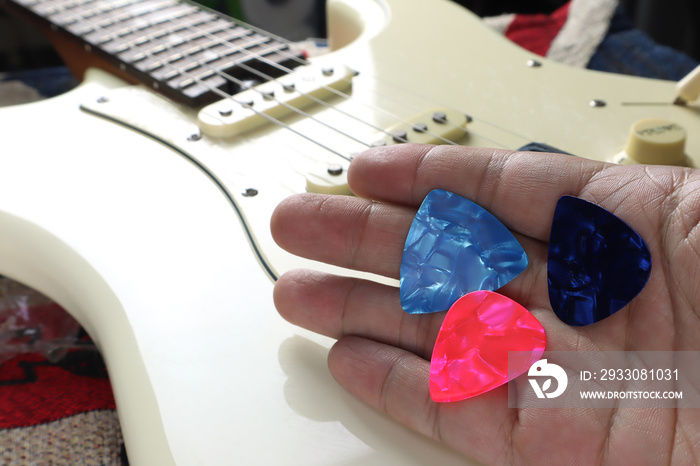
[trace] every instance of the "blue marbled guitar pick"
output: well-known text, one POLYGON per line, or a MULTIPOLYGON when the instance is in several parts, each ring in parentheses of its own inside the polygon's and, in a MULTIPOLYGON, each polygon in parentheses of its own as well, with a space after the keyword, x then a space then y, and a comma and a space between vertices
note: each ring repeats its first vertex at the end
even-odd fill
POLYGON ((564 196, 558 202, 555 210, 549 242, 547 271, 550 303, 554 311, 561 320, 570 325, 581 326, 597 322, 613 314, 628 304, 645 286, 651 270, 651 257, 648 247, 640 235, 612 213, 590 202, 571 196, 564 196))
POLYGON ((443 190, 434 190, 427 195, 417 213, 407 236, 400 271, 400 292, 402 308, 408 313, 419 314, 448 310, 459 298, 473 291, 482 290, 493 291, 501 287, 523 271, 527 265, 526 253, 508 229, 491 214, 476 204, 456 194, 443 190))

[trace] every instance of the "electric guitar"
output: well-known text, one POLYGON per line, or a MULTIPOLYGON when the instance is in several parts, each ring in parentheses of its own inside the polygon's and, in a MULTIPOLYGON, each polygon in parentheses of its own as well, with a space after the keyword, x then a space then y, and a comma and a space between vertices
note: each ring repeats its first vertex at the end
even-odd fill
POLYGON ((75 316, 97 343, 107 364, 130 461, 134 464, 464 464, 461 457, 361 405, 336 385, 326 370, 325 353, 331 342, 286 323, 274 311, 271 295, 273 279, 294 266, 350 273, 296 258, 280 250, 271 239, 268 222, 275 205, 292 193, 308 191, 348 194, 345 172, 352 157, 369 146, 410 142, 474 145, 517 149, 537 141, 578 156, 613 161, 631 161, 625 147, 631 125, 645 118, 658 118, 687 131, 686 146, 672 161, 695 167, 700 161, 700 118, 697 105, 671 105, 676 95, 674 83, 572 69, 537 57, 508 42, 464 9, 445 0, 330 0, 328 5, 331 52, 306 61, 293 45, 195 6, 173 0, 6 0, 8 8, 32 16, 72 49, 87 51, 114 72, 88 69, 79 88, 44 102, 0 109, 0 272, 48 295, 75 316))

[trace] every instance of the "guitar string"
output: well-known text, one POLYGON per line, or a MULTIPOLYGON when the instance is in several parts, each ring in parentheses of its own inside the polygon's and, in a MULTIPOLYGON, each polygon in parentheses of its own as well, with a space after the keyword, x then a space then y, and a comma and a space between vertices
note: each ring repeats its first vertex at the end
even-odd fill
MULTIPOLYGON (((207 84, 207 88, 224 99, 229 99, 242 106, 265 118, 269 121, 279 126, 289 130, 319 145, 325 149, 347 160, 351 159, 308 136, 300 134, 300 132, 291 128, 279 120, 255 109, 246 102, 234 99, 233 96, 220 90, 213 86, 207 84)), ((370 147, 370 145, 356 137, 341 130, 299 109, 284 102, 274 99, 278 104, 299 115, 316 122, 366 147, 370 147)), ((200 61, 196 62, 201 68, 206 67, 223 78, 240 86, 245 88, 245 81, 234 77, 227 73, 200 61)), ((104 28, 92 21, 85 20, 85 14, 81 13, 80 21, 87 24, 94 29, 101 30, 104 35, 113 38, 117 33, 108 31, 104 28)), ((174 19, 185 18, 192 13, 196 13, 199 11, 194 7, 188 12, 178 12, 173 16, 168 17, 167 13, 162 16, 172 21, 174 19)), ((203 80, 183 70, 179 70, 179 73, 188 77, 195 82, 206 84, 203 80)), ((181 29, 190 29, 203 36, 208 33, 202 33, 202 30, 197 30, 184 23, 180 24, 174 23, 176 27, 183 26, 181 29)), ((131 50, 136 49, 145 55, 152 56, 155 54, 138 46, 135 47, 131 46, 131 50)), ((261 44, 268 41, 268 38, 262 37, 260 42, 247 42, 246 46, 249 47, 261 44)), ((158 54, 169 49, 175 49, 175 45, 171 45, 163 49, 159 49, 158 54)), ((261 95, 265 96, 264 92, 258 89, 253 89, 261 95)), ((180 4, 170 2, 166 4, 172 7, 180 4)), ((219 38, 210 33, 208 35, 216 37, 219 43, 221 38, 219 38)), ((246 50, 235 46, 236 51, 246 50)), ((98 7, 92 10, 100 10, 98 7)))
MULTIPOLYGON (((206 8, 201 8, 220 18, 246 28, 274 38, 280 42, 287 44, 288 50, 279 50, 278 53, 302 65, 311 64, 307 60, 303 60, 289 50, 296 48, 293 43, 283 38, 262 30, 240 20, 206 8)), ((409 142, 406 138, 400 137, 357 116, 351 114, 343 110, 311 95, 304 93, 299 93, 320 105, 340 113, 377 131, 385 134, 401 142, 409 142)), ((204 31, 203 35, 211 37, 219 44, 238 49, 249 56, 257 59, 287 74, 291 73, 295 70, 268 59, 264 56, 246 49, 241 49, 227 40, 220 38, 213 34, 204 31)), ((413 127, 411 123, 386 110, 360 102, 360 103, 374 111, 383 113, 397 121, 413 127)), ((279 81, 274 77, 255 69, 242 62, 238 66, 268 81, 279 81)), ((324 86, 319 87, 344 99, 351 100, 353 96, 332 87, 324 86)), ((424 132, 447 144, 457 145, 457 143, 432 132, 424 130, 424 132)), ((466 132, 461 126, 451 125, 448 121, 443 124, 466 132)), ((186 28, 199 33, 195 26, 184 24, 186 28)), ((353 81, 348 81, 344 77, 342 80, 351 85, 353 81)), ((364 142, 361 143, 368 147, 372 145, 364 142)))
MULTIPOLYGON (((229 21, 251 29, 256 30, 274 37, 281 42, 287 43, 292 48, 294 48, 294 44, 283 38, 259 29, 236 18, 230 17, 212 10, 212 14, 222 17, 229 21)), ((265 57, 245 49, 244 52, 286 73, 292 73, 294 69, 269 60, 265 57)), ((468 121, 474 120, 488 125, 497 129, 528 141, 532 141, 532 139, 517 133, 511 130, 485 120, 475 118, 469 114, 468 121)), ((469 131, 460 126, 452 124, 449 121, 444 123, 445 125, 461 131, 465 134, 472 134, 501 147, 508 147, 497 141, 480 134, 469 131)), ((371 110, 380 112, 402 123, 412 126, 414 125, 395 114, 361 101, 359 103, 371 110)), ((287 50, 283 50, 278 53, 302 65, 309 64, 309 62, 301 59, 296 55, 287 50)), ((393 83, 388 83, 374 75, 375 79, 383 81, 388 85, 429 101, 434 99, 420 94, 412 90, 401 89, 393 83)), ((273 80, 277 79, 261 72, 260 72, 245 64, 241 64, 240 66, 264 79, 273 80)), ((352 96, 337 89, 331 88, 324 87, 322 87, 340 97, 347 99, 352 99, 352 96)), ((458 143, 447 139, 431 132, 426 132, 431 135, 447 144, 458 145, 458 143)), ((394 138, 394 135, 384 129, 371 125, 375 129, 394 138)), ((455 111, 463 114, 462 110, 444 104, 440 104, 441 106, 455 111)), ((222 41, 214 36, 216 40, 220 43, 236 47, 235 45, 227 41, 222 41)), ((368 124, 367 122, 353 116, 349 115, 350 117, 354 118, 363 123, 368 124)), ((319 100, 314 101, 328 107, 328 104, 319 100)), ((334 110, 342 112, 342 110, 331 106, 334 110)), ((412 107, 417 113, 422 110, 412 107)), ((193 26, 187 28, 194 30, 193 26)), ((400 142, 408 142, 406 139, 400 142)), ((384 94, 383 98, 388 98, 384 94)))
MULTIPOLYGON (((260 55, 245 49, 242 49, 229 41, 225 41, 211 33, 204 32, 202 35, 213 36, 217 43, 226 44, 234 48, 269 64, 285 72, 290 72, 294 70, 271 61, 260 55)), ((214 12, 210 13, 226 21, 241 25, 246 28, 255 31, 259 31, 264 34, 274 37, 274 35, 258 29, 239 20, 214 12)), ((449 122, 445 122, 446 125, 457 129, 465 134, 472 134, 501 147, 506 147, 506 146, 492 139, 477 133, 472 130, 468 131, 460 126, 453 125, 449 122)), ((363 123, 368 124, 365 120, 362 120, 336 107, 330 106, 325 102, 312 96, 303 94, 311 100, 322 105, 342 113, 363 123)), ((531 141, 531 138, 520 135, 508 129, 482 119, 472 118, 475 120, 516 136, 525 140, 531 141)), ((381 112, 410 126, 414 125, 381 108, 377 108, 360 101, 361 104, 375 111, 381 112)), ((189 13, 195 10, 207 12, 208 8, 202 8, 201 6, 178 2, 169 2, 167 1, 162 4, 170 6, 188 5, 193 8, 189 13)), ((291 53, 286 50, 276 52, 302 64, 306 64, 309 62, 299 59, 297 55, 291 53)), ((260 72, 252 68, 245 64, 239 64, 240 67, 257 74, 265 79, 272 80, 277 80, 270 76, 260 72)), ((379 127, 369 124, 369 126, 380 132, 388 135, 400 142, 407 142, 404 138, 396 138, 395 135, 379 127)), ((347 99, 351 99, 351 96, 335 89, 322 86, 329 91, 347 99)), ((449 144, 457 144, 456 142, 447 140, 438 135, 428 132, 438 139, 449 144)), ((276 37, 279 41, 287 44, 288 46, 293 47, 293 44, 282 38, 276 37)), ((202 32, 190 25, 186 24, 184 26, 189 29, 198 33, 202 32)), ((405 92, 410 92, 415 96, 430 99, 415 92, 402 89, 405 92)), ((442 104, 445 107, 461 113, 461 110, 442 104)), ((125 6, 136 5, 136 3, 127 3, 121 6, 125 6)), ((90 0, 82 4, 94 2, 96 0, 90 0)), ((186 14, 175 19, 180 19, 187 16, 186 14)), ((392 82, 388 84, 397 87, 392 82)), ((361 142, 364 146, 368 144, 361 142)))
MULTIPOLYGON (((470 113, 467 118, 471 121, 478 122, 514 136, 529 142, 533 142, 532 138, 525 136, 507 128, 480 118, 475 117, 470 113)), ((373 75, 373 79, 374 79, 403 92, 426 101, 433 101, 434 99, 421 94, 411 89, 404 88, 392 82, 388 82, 379 76, 373 75)), ((472 129, 464 130, 467 135, 471 134, 503 148, 509 149, 509 147, 493 139, 488 137, 481 133, 476 132, 472 129)), ((436 102, 439 106, 463 113, 461 110, 443 102, 436 102)), ((412 106, 410 107, 415 111, 419 111, 418 107, 412 106)), ((396 100, 388 96, 384 97, 390 100, 396 100)))
MULTIPOLYGON (((351 158, 311 137, 291 127, 274 117, 263 112, 257 110, 250 106, 246 102, 235 99, 234 96, 223 91, 214 86, 209 85, 200 80, 199 81, 205 84, 210 91, 218 95, 223 99, 230 100, 250 110, 274 124, 286 129, 332 153, 346 160, 351 160, 351 158)), ((240 84, 244 82, 223 72, 219 72, 224 78, 236 81, 240 84)), ((194 80, 197 78, 187 71, 180 71, 180 73, 194 80)), ((104 31, 105 29, 92 23, 89 24, 93 27, 98 28, 104 31)), ((153 54, 146 51, 141 51, 145 54, 153 57, 153 54)), ((292 109, 298 113, 303 113, 292 107, 292 109)), ((107 34, 113 35, 112 32, 107 34)), ((310 114, 308 117, 311 118, 310 114)), ((213 71, 218 71, 214 69, 213 71)))
MULTIPOLYGON (((401 142, 410 142, 402 137, 398 137, 385 129, 372 124, 360 117, 351 114, 335 106, 330 105, 322 100, 318 99, 311 95, 302 94, 306 97, 318 104, 342 114, 391 137, 401 142)), ((286 73, 292 73, 294 69, 270 60, 259 54, 246 50, 241 50, 246 54, 286 73)), ((367 104, 359 100, 360 104, 374 111, 382 113, 399 122, 414 127, 412 123, 384 109, 367 104)), ((268 81, 277 81, 279 79, 255 69, 242 62, 238 66, 268 81)), ((331 87, 323 85, 321 88, 334 94, 340 98, 357 101, 352 95, 331 87)), ((311 63, 301 58, 285 49, 277 52, 302 65, 307 65, 311 63)), ((430 131, 424 132, 447 144, 457 145, 459 144, 430 131)), ((256 29, 255 27, 235 18, 221 15, 226 19, 247 28, 256 29)), ((278 40, 287 44, 291 49, 296 47, 293 43, 285 39, 263 31, 262 32, 274 37, 278 40)), ((214 36, 218 43, 236 47, 235 45, 214 36)), ((444 124, 467 133, 461 126, 454 125, 447 121, 444 124)), ((352 80, 348 81, 347 78, 342 78, 348 85, 352 86, 352 80)), ((194 26, 185 26, 194 31, 194 26)), ((221 13, 211 12, 217 16, 221 13)))
MULTIPOLYGON (((176 24, 176 26, 181 26, 200 35, 199 37, 206 37, 213 38, 216 43, 229 46, 250 56, 253 56, 283 71, 293 71, 291 69, 267 59, 261 55, 231 43, 230 40, 224 40, 209 31, 196 27, 211 21, 212 20, 204 20, 195 26, 186 22, 189 16, 198 12, 205 12, 205 9, 201 9, 196 6, 176 2, 173 3, 165 1, 160 3, 165 9, 182 5, 192 7, 189 10, 176 13, 175 18, 164 18, 168 21, 179 20, 181 24, 176 24)), ((277 101, 277 103, 302 116, 308 118, 365 146, 368 147, 371 145, 318 119, 298 109, 283 102, 277 101)), ((226 93, 216 92, 219 95, 226 99, 230 99, 242 106, 250 109, 274 123, 287 129, 293 130, 289 126, 274 118, 267 118, 267 115, 262 112, 258 112, 243 102, 236 101, 233 96, 226 93)), ((194 61, 201 67, 205 66, 224 78, 241 86, 245 83, 241 80, 198 60, 194 61)), ((340 112, 345 115, 367 124, 369 123, 353 115, 305 93, 299 93, 317 103, 340 112)), ((246 64, 239 64, 240 67, 260 77, 269 81, 277 81, 277 79, 267 74, 254 69, 246 64)), ((120 8, 137 5, 138 3, 121 2, 117 8, 112 5, 107 9, 98 7, 88 11, 89 14, 93 11, 103 12, 116 10, 120 8)), ((303 64, 308 62, 300 59, 294 54, 287 50, 275 51, 303 64)), ((408 142, 402 137, 398 137, 388 131, 369 124, 369 126, 396 139, 400 142, 408 142)), ((189 73, 183 72, 190 78, 205 85, 214 92, 215 88, 202 80, 189 73)), ((336 89, 323 86, 323 87, 336 94, 345 98, 351 98, 348 94, 342 92, 336 89)), ((96 27, 104 31, 110 36, 113 37, 117 34, 107 31, 99 25, 91 23, 91 26, 96 27)), ((458 144, 449 140, 438 135, 433 134, 433 136, 449 144, 458 144)), ((373 108, 373 110, 390 114, 390 116, 401 121, 401 119, 380 108, 373 108)), ((329 151, 346 159, 348 158, 336 151, 324 146, 329 151)), ((174 49, 176 45, 168 45, 163 49, 158 51, 158 53, 170 49, 174 49)), ((228 22, 239 23, 234 19, 223 16, 223 19, 228 22)), ((483 136, 479 136, 497 145, 504 146, 497 142, 483 136)), ((75 5, 83 6, 94 2, 95 0, 90 1, 75 5)), ((301 135, 304 137, 312 142, 317 143, 315 139, 301 135)), ((289 42, 282 39, 280 40, 288 46, 293 46, 289 42)), ((458 129, 469 135, 469 132, 458 126, 458 129)), ((149 51, 143 51, 139 45, 135 46, 144 54, 149 51)), ((264 94, 262 90, 255 89, 259 94, 264 94)), ((80 19, 84 22, 88 22, 84 16, 80 19)), ((222 16, 214 13, 215 17, 221 18, 222 16)), ((134 15, 128 15, 128 19, 132 19, 134 15)), ((251 47, 250 41, 246 47, 251 47)), ((257 28, 250 27, 251 31, 257 28)), ((405 121, 410 127, 412 124, 405 121)), ((292 131, 300 135, 296 130, 292 131)), ((169 31, 168 34, 172 33, 174 31, 169 31)), ((111 25, 119 21, 114 21, 111 25)), ((154 54, 149 53, 150 57, 154 54)), ((163 16, 167 16, 166 12, 163 16)), ((131 28, 128 29, 133 32, 131 28)))
MULTIPOLYGON (((190 23, 187 23, 187 17, 189 13, 204 12, 204 10, 192 5, 192 9, 188 12, 169 18, 171 21, 180 20, 180 24, 176 24, 196 33, 203 37, 213 38, 216 43, 228 46, 236 50, 258 59, 285 72, 293 70, 276 63, 259 54, 253 52, 248 49, 240 47, 232 43, 228 40, 222 39, 211 32, 198 28, 190 23)), ((391 137, 398 142, 408 142, 408 140, 370 123, 363 119, 331 105, 309 94, 300 92, 299 94, 317 103, 340 113, 391 137)), ((311 116, 311 115, 287 104, 278 101, 279 104, 305 117, 313 120, 367 147, 372 145, 311 116)), ((265 73, 258 71, 244 63, 236 65, 259 76, 260 77, 269 81, 278 81, 277 79, 265 73)), ((220 70, 215 69, 210 66, 210 69, 226 79, 239 85, 244 84, 242 81, 220 70)), ((457 144, 457 143, 432 132, 428 131, 423 132, 431 135, 436 139, 440 140, 447 144, 457 144)), ((303 64, 308 62, 302 61, 295 55, 290 53, 285 50, 276 51, 276 52, 287 57, 298 61, 303 64)), ((331 87, 321 86, 325 89, 345 98, 350 99, 349 95, 331 87)), ((375 111, 382 111, 397 120, 402 121, 408 125, 413 126, 412 124, 380 108, 371 108, 375 111)), ((230 22, 236 22, 233 18, 223 17, 215 13, 212 15, 230 22)), ((165 2, 164 5, 170 7, 182 5, 182 3, 165 2)), ((280 38, 280 41, 288 46, 292 46, 292 44, 280 38)), ((164 50, 172 49, 179 44, 167 46, 164 50)), ((250 47, 258 44, 249 42, 246 46, 250 47)), ((457 128, 461 131, 465 130, 461 127, 451 125, 452 127, 457 128)), ((113 36, 116 34, 106 31, 106 35, 113 36)), ((93 9, 103 13, 101 8, 98 7, 93 9)), ((259 94, 264 95, 263 91, 255 89, 259 94)), ((194 77, 194 79, 202 84, 203 81, 194 77)), ((126 3, 120 6, 130 6, 130 4, 126 3)), ((208 64, 197 62, 200 66, 208 64)), ((94 28, 100 25, 91 24, 94 28)), ((446 126, 450 126, 449 122, 445 122, 446 126)), ((212 21, 202 21, 202 24, 212 21)), ((148 51, 142 51, 142 53, 148 53, 148 51)), ((83 16, 82 20, 87 22, 83 16)), ((82 4, 90 3, 94 0, 82 4)), ((136 48, 141 48, 137 44, 136 48)), ((158 50, 160 54, 163 50, 158 50)))
MULTIPOLYGON (((296 134, 330 152, 346 160, 351 160, 351 158, 311 137, 302 133, 279 120, 263 112, 258 111, 246 102, 235 99, 233 95, 227 93, 207 83, 186 71, 180 70, 181 74, 186 76, 205 85, 211 92, 215 93, 224 99, 233 101, 242 107, 250 110, 274 124, 290 131, 296 134)), ((285 103, 276 101, 281 105, 306 118, 308 118, 364 145, 369 146, 364 142, 326 123, 315 118, 307 113, 285 103)), ((239 85, 244 85, 245 82, 217 69, 210 67, 210 69, 226 79, 239 85)), ((81 18, 81 21, 90 25, 92 27, 104 31, 105 35, 114 36, 115 34, 94 23, 81 18)), ((149 51, 140 50, 143 53, 149 56, 155 55, 149 51)), ((174 47, 170 46, 163 50, 174 49, 174 47)), ((171 5, 178 5, 176 3, 171 5)))
MULTIPOLYGON (((245 27, 256 30, 274 37, 278 40, 286 43, 292 48, 294 48, 294 44, 285 39, 261 30, 238 19, 230 17, 212 10, 212 13, 225 19, 245 27)), ((532 139, 501 126, 473 116, 469 114, 468 121, 477 121, 532 143, 532 139)), ((501 147, 507 148, 507 146, 493 139, 460 126, 455 125, 448 121, 442 123, 467 135, 471 134, 501 147)), ((359 103, 371 110, 380 112, 412 128, 413 124, 392 113, 361 101, 359 103)), ((262 56, 249 51, 244 52, 286 73, 292 73, 293 69, 269 60, 262 56)), ((330 107, 334 110, 342 113, 365 124, 382 133, 395 137, 395 135, 379 127, 372 125, 358 117, 348 114, 341 109, 334 107, 330 107)), ((240 66, 250 72, 254 73, 262 78, 274 81, 278 79, 252 68, 245 64, 241 64, 240 66)), ((310 62, 301 59, 296 55, 286 50, 278 52, 282 55, 303 65, 310 62)), ((340 90, 323 86, 324 89, 329 91, 340 97, 351 100, 352 96, 340 90)), ((410 91, 400 88, 393 83, 386 84, 418 97, 431 101, 432 99, 422 95, 414 91, 410 91)), ((458 145, 458 143, 444 138, 437 134, 430 132, 425 132, 431 135, 447 144, 458 145)), ((316 99, 312 96, 307 96, 317 103, 324 106, 329 107, 326 102, 316 99)), ((459 113, 463 111, 443 103, 441 106, 452 110, 459 113)), ((234 47, 236 46, 227 41, 222 41, 214 36, 219 43, 225 43, 234 47)), ((403 142, 409 142, 402 138, 396 138, 403 142)), ((418 112, 422 109, 412 108, 418 112)), ((193 26, 188 28, 194 30, 193 26)), ((384 94, 382 97, 387 98, 384 94)), ((374 76, 378 81, 378 77, 374 76)), ((371 90, 377 93, 378 91, 371 90)))
MULTIPOLYGON (((291 73, 295 70, 268 59, 264 56, 244 48, 239 47, 228 40, 222 39, 214 34, 207 32, 202 32, 195 26, 188 24, 182 24, 185 28, 213 39, 219 44, 228 46, 236 49, 247 55, 278 69, 286 73, 291 73)), ((401 142, 410 142, 405 138, 401 137, 371 123, 364 119, 332 105, 307 93, 299 92, 299 94, 319 105, 337 112, 377 131, 385 134, 401 142)), ((240 63, 237 66, 269 82, 279 82, 279 79, 258 70, 244 63, 240 63)), ((414 125, 402 119, 396 115, 378 107, 368 106, 371 110, 383 113, 392 118, 411 127, 414 125)), ((350 100, 352 96, 337 89, 324 85, 319 88, 328 91, 342 98, 350 100)), ((281 50, 276 52, 306 66, 311 63, 298 58, 298 56, 285 50, 281 50)), ((430 131, 425 131, 425 134, 429 134, 435 138, 447 144, 457 145, 457 143, 430 131)), ((371 147, 371 144, 344 133, 344 135, 367 147, 371 147)), ((255 30, 253 27, 229 17, 223 16, 226 20, 236 23, 242 23, 244 27, 248 27, 255 30)), ((293 48, 292 43, 282 38, 276 38, 282 42, 293 48)), ((352 81, 347 81, 345 77, 341 80, 351 85, 352 81)), ((453 127, 463 131, 462 127, 451 125, 453 127)), ((257 91, 263 96, 264 91, 257 91)), ((213 15, 220 16, 215 11, 213 15)), ((222 72, 224 76, 229 76, 222 72)), ((446 125, 450 126, 448 121, 446 125)))
MULTIPOLYGON (((246 27, 274 37, 278 40, 289 44, 290 48, 294 48, 295 44, 283 38, 262 30, 239 19, 231 17, 212 10, 213 14, 221 16, 230 21, 246 27)), ((469 120, 477 121, 525 140, 532 142, 531 138, 519 134, 509 129, 487 121, 483 119, 473 117, 473 115, 468 115, 469 120)), ((395 84, 370 73, 363 71, 363 76, 368 74, 374 77, 377 81, 381 81, 390 86, 428 101, 433 101, 433 99, 412 90, 403 89, 395 84)), ((448 121, 446 125, 464 132, 466 134, 473 134, 479 137, 502 147, 506 146, 492 139, 472 131, 468 131, 461 126, 452 125, 448 121)), ((393 118, 410 125, 410 123, 391 113, 361 101, 361 104, 372 110, 382 112, 393 118)), ((301 59, 297 56, 285 50, 279 52, 288 58, 301 64, 308 64, 309 62, 301 59)), ((267 60, 268 64, 288 73, 294 70, 271 61, 267 60)), ((352 96, 335 89, 331 88, 328 90, 343 98, 351 98, 352 96)), ((448 104, 433 102, 441 106, 456 111, 454 112, 463 113, 461 109, 454 108, 448 104)), ((259 59, 265 62, 265 57, 255 55, 259 59)), ((459 144, 455 142, 442 139, 445 142, 453 144, 459 144)), ((417 113, 422 110, 412 107, 417 113)), ((388 134, 388 133, 380 128, 374 127, 377 129, 388 134)), ((380 92, 373 90, 370 91, 378 94, 380 92)))
MULTIPOLYGON (((177 19, 181 20, 181 26, 201 35, 198 37, 213 37, 215 42, 221 44, 225 44, 245 53, 249 56, 256 56, 259 60, 264 61, 284 71, 292 71, 292 70, 269 60, 259 54, 256 54, 247 49, 239 47, 227 40, 223 40, 214 34, 205 30, 198 29, 190 23, 185 21, 190 14, 205 10, 195 6, 190 5, 191 9, 179 15, 175 15, 175 18, 170 18, 170 20, 177 19)), ((283 102, 277 102, 289 109, 315 121, 343 135, 352 139, 366 147, 370 145, 338 129, 310 116, 308 114, 288 105, 283 102)), ((369 123, 336 107, 329 106, 326 102, 304 93, 300 93, 311 100, 324 106, 335 110, 365 124, 369 123)), ((277 81, 277 79, 270 76, 244 64, 237 65, 269 81, 277 81)), ((388 131, 373 125, 369 124, 369 126, 377 130, 390 136, 398 142, 407 142, 407 140, 399 135, 393 134, 388 131)), ((225 78, 240 85, 241 81, 220 70, 214 69, 216 73, 225 78)), ((301 63, 308 63, 301 60, 296 55, 289 53, 287 50, 275 51, 301 63)), ((457 143, 434 133, 427 131, 426 133, 431 134, 437 139, 449 144, 457 144, 457 143)), ((349 99, 349 95, 335 89, 322 86, 330 91, 349 99)), ((213 13, 214 16, 221 18, 228 22, 239 22, 234 19, 213 13)), ((457 128, 464 133, 468 133, 462 126, 458 127, 442 120, 441 123, 457 128)), ((164 2, 163 4, 166 8, 176 6, 183 5, 183 3, 174 3, 164 2)), ((387 112, 380 108, 372 108, 376 111, 382 111, 388 114, 394 119, 402 120, 395 115, 387 112)), ((293 45, 281 38, 279 40, 291 47, 293 45)), ((130 6, 135 4, 125 3, 118 8, 124 6, 130 6)), ((495 141, 489 139, 482 136, 485 139, 502 146, 495 141)), ((198 24, 204 24, 212 21, 203 21, 198 24)), ((203 81, 195 77, 194 80, 201 82, 203 81)), ((256 28, 249 26, 250 30, 255 30, 256 28)), ((166 48, 173 48, 180 43, 166 48)), ((104 9, 98 8, 93 9, 104 11, 104 9)), ((414 126, 410 123, 403 121, 410 126, 414 126)), ((117 8, 111 8, 109 10, 119 9, 117 8)), ((251 47, 250 42, 246 46, 251 47)), ((202 62, 196 62, 201 66, 202 62)), ((211 89, 213 86, 206 86, 211 89)), ((84 5, 92 1, 81 4, 84 5)), ((114 32, 108 35, 114 35, 114 32)), ((159 53, 164 50, 158 50, 159 53)), ((259 93, 264 94, 260 90, 259 93)))

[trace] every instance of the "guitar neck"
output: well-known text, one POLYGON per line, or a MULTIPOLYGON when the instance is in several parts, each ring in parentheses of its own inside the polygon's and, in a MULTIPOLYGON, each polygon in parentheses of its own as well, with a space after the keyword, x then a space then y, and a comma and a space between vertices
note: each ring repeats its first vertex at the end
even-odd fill
POLYGON ((174 100, 197 107, 239 92, 250 84, 282 75, 304 62, 301 55, 291 50, 289 44, 280 39, 183 0, 8 0, 25 12, 48 24, 53 31, 65 34, 80 42, 85 51, 96 54, 135 80, 151 87, 174 100))

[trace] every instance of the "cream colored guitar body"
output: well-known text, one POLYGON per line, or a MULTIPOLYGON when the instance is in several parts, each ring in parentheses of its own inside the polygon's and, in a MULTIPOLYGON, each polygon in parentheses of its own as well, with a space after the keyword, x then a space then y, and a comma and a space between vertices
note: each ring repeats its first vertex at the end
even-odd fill
POLYGON ((337 0, 330 2, 331 35, 337 51, 313 60, 319 67, 344 65, 361 73, 352 78, 351 99, 336 95, 322 97, 331 107, 315 104, 305 107, 308 116, 284 119, 292 131, 266 122, 242 134, 220 137, 207 128, 197 110, 176 105, 141 86, 130 86, 97 70, 77 89, 50 101, 0 110, 3 149, 0 153, 0 272, 46 293, 74 315, 98 343, 108 366, 131 463, 149 465, 180 464, 462 464, 462 458, 361 405, 333 382, 324 364, 329 341, 287 324, 273 310, 270 280, 291 267, 322 267, 282 253, 269 238, 269 217, 275 205, 290 194, 307 190, 343 190, 343 175, 328 175, 327 168, 336 164, 347 167, 347 159, 364 146, 318 123, 318 119, 370 143, 387 135, 381 131, 429 120, 434 109, 473 117, 465 131, 435 129, 460 143, 515 149, 536 140, 580 156, 609 160, 624 147, 630 125, 641 118, 665 118, 684 126, 690 134, 686 151, 695 164, 700 156, 700 120, 695 106, 624 105, 628 103, 671 103, 676 95, 673 83, 621 77, 566 68, 529 55, 487 29, 473 15, 444 0, 337 0), (299 133, 338 149, 339 154, 325 150, 299 133), (590 107, 593 98, 607 102, 605 107, 590 107), (542 60, 542 67, 527 66, 529 59, 542 60), (351 112, 370 127, 346 116, 351 112))

